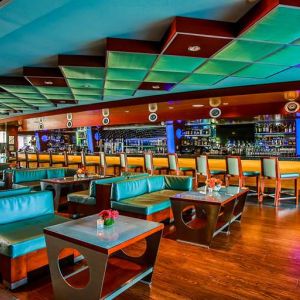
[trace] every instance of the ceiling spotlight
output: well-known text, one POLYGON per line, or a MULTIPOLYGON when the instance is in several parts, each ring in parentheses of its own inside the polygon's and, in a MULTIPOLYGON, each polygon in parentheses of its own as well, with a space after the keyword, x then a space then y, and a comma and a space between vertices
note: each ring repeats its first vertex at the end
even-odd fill
POLYGON ((83 85, 84 88, 90 88, 90 85, 88 84, 83 85))
POLYGON ((191 106, 198 108, 199 107, 203 107, 205 105, 201 104, 194 104, 191 106))
POLYGON ((174 109, 174 107, 170 106, 169 108, 170 110, 174 109))
POLYGON ((125 113, 129 113, 131 111, 127 110, 126 109, 125 113))
POLYGON ((53 82, 51 81, 45 81, 43 82, 47 85, 53 85, 53 82))
POLYGON ((224 102, 223 105, 225 105, 225 106, 230 104, 228 102, 224 102))
POLYGON ((152 88, 155 89, 159 89, 161 87, 158 85, 153 85, 152 88))
POLYGON ((196 45, 192 46, 190 46, 188 47, 188 51, 193 52, 197 52, 201 50, 201 47, 196 45))

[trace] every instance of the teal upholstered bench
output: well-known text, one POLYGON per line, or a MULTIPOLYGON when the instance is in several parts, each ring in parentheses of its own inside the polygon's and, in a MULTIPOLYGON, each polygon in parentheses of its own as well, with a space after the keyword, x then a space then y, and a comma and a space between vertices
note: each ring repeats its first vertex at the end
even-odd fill
POLYGON ((99 179, 91 181, 90 186, 88 190, 80 191, 68 194, 67 198, 68 202, 68 210, 70 214, 77 215, 75 214, 87 215, 99 212, 102 208, 100 202, 101 204, 101 194, 98 198, 99 201, 97 201, 96 192, 96 185, 107 185, 111 186, 111 184, 115 182, 127 180, 131 178, 144 177, 150 175, 147 173, 127 173, 123 172, 121 176, 99 179))
POLYGON ((187 191, 192 190, 193 184, 193 178, 188 176, 167 176, 160 175, 158 176, 151 176, 147 178, 143 178, 117 182, 113 184, 111 196, 111 207, 120 211, 121 214, 141 218, 148 220, 159 221, 172 218, 171 204, 169 198, 174 195, 183 191, 187 191))
POLYGON ((7 172, 12 172, 12 179, 13 183, 18 184, 24 185, 32 187, 32 189, 36 190, 40 190, 40 180, 43 179, 59 178, 73 176, 76 174, 76 169, 66 168, 41 168, 37 169, 21 169, 7 170, 7 172))
POLYGON ((0 182, 0 198, 6 197, 19 195, 22 194, 30 193, 31 191, 31 187, 29 187, 17 184, 13 184, 11 189, 4 189, 4 182, 0 182))
POLYGON ((13 289, 27 282, 27 272, 31 271, 35 268, 41 267, 48 264, 45 240, 43 230, 46 227, 68 221, 68 219, 55 215, 53 205, 53 197, 50 191, 38 192, 0 198, 0 212, 1 216, 0 221, 0 271, 4 284, 10 288, 13 289))

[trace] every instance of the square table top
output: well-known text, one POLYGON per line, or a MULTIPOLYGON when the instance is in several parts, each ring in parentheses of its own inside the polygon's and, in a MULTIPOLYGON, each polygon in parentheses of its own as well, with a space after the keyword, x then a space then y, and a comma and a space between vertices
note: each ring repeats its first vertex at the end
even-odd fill
POLYGON ((56 237, 103 253, 110 254, 134 242, 163 229, 163 224, 155 222, 123 216, 119 216, 119 218, 115 220, 115 224, 109 227, 101 229, 97 229, 97 219, 99 218, 97 214, 79 219, 48 227, 44 229, 44 233, 56 237))
POLYGON ((222 187, 219 191, 214 191, 210 194, 206 191, 205 187, 201 187, 196 191, 189 191, 174 195, 174 196, 170 197, 170 199, 176 201, 197 202, 213 204, 219 205, 223 205, 228 202, 243 194, 244 193, 248 192, 248 188, 240 188, 236 186, 230 186, 226 187, 222 187))
POLYGON ((106 176, 94 174, 95 175, 90 175, 86 177, 75 177, 73 176, 60 178, 42 179, 39 181, 43 182, 57 184, 70 184, 78 182, 83 182, 100 179, 113 177, 111 176, 106 176))

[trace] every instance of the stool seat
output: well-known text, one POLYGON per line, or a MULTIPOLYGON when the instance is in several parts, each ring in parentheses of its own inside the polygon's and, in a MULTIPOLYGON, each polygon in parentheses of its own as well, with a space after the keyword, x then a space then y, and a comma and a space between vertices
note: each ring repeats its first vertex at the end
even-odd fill
POLYGON ((299 173, 283 173, 279 175, 281 176, 279 177, 284 178, 298 178, 300 175, 299 173))
POLYGON ((226 171, 224 170, 210 170, 210 174, 213 175, 222 175, 226 174, 226 171))
POLYGON ((84 164, 87 166, 92 166, 99 165, 99 163, 95 162, 88 162, 84 164))
POLYGON ((153 166, 154 170, 166 170, 169 168, 165 166, 154 166, 154 168, 153 166))
POLYGON ((192 167, 179 167, 179 170, 182 171, 193 171, 196 170, 192 167))
POLYGON ((120 167, 120 164, 108 164, 105 166, 110 167, 120 167))
POLYGON ((260 175, 260 172, 258 171, 245 171, 244 173, 243 171, 243 176, 248 177, 256 177, 260 175))
POLYGON ((49 160, 39 160, 40 163, 49 163, 51 161, 49 160))
POLYGON ((139 165, 129 165, 126 167, 131 168, 140 168, 143 166, 139 165))

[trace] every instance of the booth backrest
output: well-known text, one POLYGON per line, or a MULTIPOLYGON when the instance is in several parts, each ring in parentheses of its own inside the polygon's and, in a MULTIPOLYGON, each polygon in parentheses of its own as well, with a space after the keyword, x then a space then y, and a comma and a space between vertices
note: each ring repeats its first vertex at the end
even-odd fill
POLYGON ((96 184, 107 184, 116 182, 121 181, 127 179, 123 176, 117 176, 119 177, 104 178, 96 180, 91 181, 90 185, 89 196, 92 197, 96 197, 96 184))
POLYGON ((148 178, 147 179, 148 187, 148 191, 149 193, 159 191, 165 189, 165 183, 164 176, 160 175, 158 176, 152 176, 148 178))
POLYGON ((143 194, 148 193, 148 184, 147 177, 142 178, 122 181, 121 181, 114 183, 113 184, 112 188, 111 199, 114 201, 121 201, 121 200, 129 198, 138 196, 143 194))
POLYGON ((61 178, 65 177, 65 170, 61 168, 55 168, 51 169, 47 169, 47 179, 57 178, 61 178))
POLYGON ((176 190, 189 191, 193 189, 193 178, 188 176, 178 176, 166 175, 165 177, 164 175, 165 183, 165 189, 176 190))
POLYGON ((0 190, 0 198, 8 197, 13 196, 19 195, 22 194, 30 193, 31 191, 31 187, 21 186, 17 187, 18 185, 17 186, 15 183, 14 188, 5 190, 0 190))
POLYGON ((24 220, 41 216, 54 213, 53 202, 53 197, 52 192, 48 191, 44 191, 42 192, 38 192, 8 197, 0 199, 0 213, 1 211, 0 225, 24 220))

